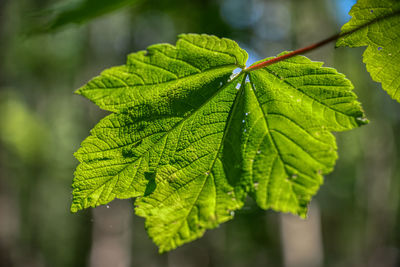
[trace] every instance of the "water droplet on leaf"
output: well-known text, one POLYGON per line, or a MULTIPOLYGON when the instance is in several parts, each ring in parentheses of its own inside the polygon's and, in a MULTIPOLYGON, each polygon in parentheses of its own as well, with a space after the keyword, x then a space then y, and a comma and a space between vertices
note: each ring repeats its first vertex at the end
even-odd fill
POLYGON ((229 78, 228 82, 233 80, 238 74, 239 73, 235 73, 231 74, 230 78, 229 78))

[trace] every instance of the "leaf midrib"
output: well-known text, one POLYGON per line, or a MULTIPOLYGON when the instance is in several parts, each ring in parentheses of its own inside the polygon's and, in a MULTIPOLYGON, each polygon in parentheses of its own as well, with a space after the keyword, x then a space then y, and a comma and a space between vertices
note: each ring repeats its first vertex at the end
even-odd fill
MULTIPOLYGON (((212 170, 217 160, 223 146, 222 146, 229 130, 235 111, 241 98, 242 93, 245 87, 245 80, 248 74, 245 74, 242 81, 240 89, 236 93, 235 99, 231 108, 228 115, 228 120, 225 126, 224 133, 221 139, 221 141, 216 153, 215 152, 215 157, 209 168, 206 172, 209 173, 204 180, 196 197, 192 204, 190 209, 182 219, 180 225, 176 229, 169 237, 167 240, 170 241, 177 233, 190 214, 193 209, 203 190, 206 183, 211 176, 213 176, 214 188, 217 188, 217 185, 215 183, 215 178, 212 172, 212 170)), ((233 80, 231 82, 240 77, 242 73, 238 73, 240 74, 233 80)), ((192 181, 202 175, 200 175, 195 178, 190 181, 192 181)), ((215 211, 217 202, 215 202, 215 211)))
MULTIPOLYGON (((222 69, 230 67, 234 67, 239 68, 238 64, 230 63, 231 64, 227 64, 215 66, 204 70, 200 72, 192 73, 186 76, 176 78, 161 82, 138 84, 140 83, 129 85, 119 86, 115 86, 111 87, 107 86, 106 88, 94 87, 93 87, 89 89, 84 89, 89 85, 86 85, 77 90, 76 93, 81 94, 82 91, 97 90, 111 90, 127 88, 132 88, 139 87, 144 88, 154 86, 167 85, 174 82, 180 81, 204 74, 206 74, 213 71, 218 69, 222 69)), ((133 72, 124 72, 130 75, 138 75, 137 73, 133 72)), ((101 74, 95 78, 108 75, 112 76, 108 73, 104 73, 106 74, 101 74)), ((145 64, 147 63, 141 62, 145 64)))
MULTIPOLYGON (((264 110, 256 93, 253 81, 252 80, 252 76, 250 75, 249 77, 251 86, 253 90, 252 91, 254 95, 257 102, 259 108, 261 109, 267 129, 267 133, 272 142, 273 145, 276 152, 277 152, 277 156, 284 166, 286 165, 285 161, 284 161, 281 153, 272 134, 270 129, 269 122, 266 115, 267 115, 264 110)), ((290 183, 289 182, 292 193, 294 193, 292 187, 292 183, 290 183)), ((283 168, 286 175, 288 176, 288 174, 286 169, 285 167, 283 168)), ((299 204, 298 201, 296 194, 294 199, 296 200, 297 204, 299 204)), ((269 199, 269 197, 270 195, 268 191, 267 190, 268 195, 267 195, 269 199)), ((271 173, 272 171, 273 165, 272 167, 271 165, 271 173)), ((268 199, 266 203, 269 203, 268 199)), ((265 69, 267 68, 262 68, 265 69)))
POLYGON ((127 108, 131 108, 136 105, 131 106, 127 103, 133 103, 132 98, 125 102, 119 102, 105 103, 104 99, 110 99, 112 94, 120 94, 119 90, 122 89, 127 90, 136 89, 145 90, 149 88, 155 88, 159 90, 156 86, 161 86, 165 87, 170 84, 177 83, 183 83, 188 80, 193 79, 200 79, 202 75, 207 76, 211 72, 215 70, 220 70, 240 67, 236 64, 227 64, 214 67, 206 70, 199 73, 194 73, 184 77, 176 79, 172 79, 164 82, 147 84, 135 84, 127 86, 125 85, 120 86, 108 87, 103 84, 107 88, 95 87, 90 87, 89 89, 85 89, 88 85, 85 86, 77 90, 76 93, 81 95, 86 96, 85 92, 96 91, 111 91, 110 95, 101 95, 97 97, 93 98, 88 98, 95 104, 99 102, 99 108, 103 109, 118 113, 122 111, 124 107, 127 108))

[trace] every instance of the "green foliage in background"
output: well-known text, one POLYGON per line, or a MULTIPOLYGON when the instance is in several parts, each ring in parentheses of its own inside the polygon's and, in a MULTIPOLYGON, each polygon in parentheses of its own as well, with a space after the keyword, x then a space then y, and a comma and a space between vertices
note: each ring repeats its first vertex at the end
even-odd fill
POLYGON ((49 19, 43 25, 36 29, 37 33, 38 32, 54 31, 67 25, 72 23, 79 24, 86 22, 90 20, 98 17, 112 12, 121 8, 137 3, 141 0, 79 0, 77 1, 70 1, 67 3, 55 8, 47 10, 46 12, 50 12, 49 19))
POLYGON ((202 236, 205 230, 213 228, 233 217, 234 211, 242 207, 247 194, 251 194, 261 208, 293 213, 305 217, 308 203, 323 181, 322 176, 332 171, 337 157, 335 139, 331 132, 348 130, 367 123, 349 80, 335 70, 301 56, 297 56, 258 70, 245 70, 247 55, 234 41, 206 35, 187 34, 179 36, 176 46, 162 44, 150 46, 147 50, 129 55, 127 64, 106 70, 77 91, 104 109, 115 112, 105 118, 96 126, 75 155, 81 163, 75 172, 72 211, 108 203, 115 198, 126 198, 137 197, 135 213, 146 218, 146 228, 162 253, 202 236), (243 70, 237 75, 232 74, 237 67, 243 70))
POLYGON ((18 95, 11 90, 2 90, 0 93, 0 125, 2 125, 0 133, 0 141, 4 143, 8 149, 12 150, 15 153, 25 162, 34 161, 38 159, 40 155, 44 153, 44 140, 48 140, 48 134, 46 130, 47 128, 44 122, 18 99, 18 95), (23 124, 24 130, 20 129, 23 124))
POLYGON ((396 0, 359 0, 352 8, 349 14, 352 16, 351 20, 342 27, 342 32, 347 32, 355 29, 367 23, 371 23, 362 29, 349 35, 343 37, 338 40, 337 46, 345 46, 354 47, 367 46, 363 56, 363 60, 366 65, 367 69, 374 81, 382 83, 383 90, 384 88, 392 98, 400 102, 400 53, 399 49, 400 39, 400 1, 396 0))

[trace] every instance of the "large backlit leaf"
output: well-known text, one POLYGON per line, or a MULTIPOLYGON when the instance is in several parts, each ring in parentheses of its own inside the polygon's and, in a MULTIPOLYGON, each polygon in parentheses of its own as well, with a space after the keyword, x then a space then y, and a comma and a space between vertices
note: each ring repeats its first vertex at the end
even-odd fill
POLYGON ((337 157, 335 139, 331 132, 348 130, 367 123, 349 80, 335 70, 301 56, 295 57, 258 70, 251 71, 245 70, 232 76, 234 69, 244 67, 248 55, 235 42, 210 36, 189 34, 179 36, 176 46, 164 44, 151 46, 147 50, 129 55, 127 64, 107 70, 77 91, 103 108, 115 112, 105 118, 96 126, 75 155, 81 163, 75 172, 72 211, 108 203, 115 198, 137 197, 135 210, 137 214, 146 218, 146 228, 161 251, 167 251, 202 236, 205 230, 213 228, 233 217, 234 211, 242 207, 247 194, 252 195, 260 207, 306 216, 307 205, 323 181, 322 176, 332 171, 337 157))

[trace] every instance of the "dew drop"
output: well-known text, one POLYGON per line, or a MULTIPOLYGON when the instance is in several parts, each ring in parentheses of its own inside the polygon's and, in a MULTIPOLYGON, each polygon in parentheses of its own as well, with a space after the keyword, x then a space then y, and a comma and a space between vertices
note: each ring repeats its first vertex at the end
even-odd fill
POLYGON ((387 55, 391 56, 393 54, 390 53, 387 55))
POLYGON ((293 179, 295 179, 299 176, 297 174, 293 174, 291 177, 293 179))
POLYGON ((247 117, 249 113, 246 112, 245 114, 247 117))
POLYGON ((282 76, 280 76, 280 80, 284 80, 284 77, 282 76))
POLYGON ((231 211, 229 212, 230 216, 234 216, 235 215, 234 211, 231 211))
POLYGON ((257 154, 260 154, 262 152, 259 150, 258 149, 257 154))
POLYGON ((245 123, 245 120, 242 120, 242 123, 245 123))
POLYGON ((244 129, 244 133, 245 132, 248 130, 244 129))
POLYGON ((204 174, 208 176, 210 173, 209 171, 208 171, 204 174))
POLYGON ((239 82, 236 86, 236 90, 237 88, 239 91, 241 84, 239 82))
POLYGON ((231 74, 229 79, 228 82, 233 80, 238 74, 239 73, 234 73, 232 74, 231 74))
POLYGON ((371 9, 370 12, 371 13, 373 13, 375 11, 371 9))
POLYGON ((111 207, 108 205, 106 205, 106 208, 109 209, 111 207))
POLYGON ((358 117, 356 118, 358 121, 365 122, 367 121, 367 118, 363 117, 358 117))
POLYGON ((251 82, 250 81, 249 76, 247 74, 245 81, 247 83, 251 82))
POLYGON ((378 47, 378 49, 380 52, 383 48, 382 47, 378 47))
POLYGON ((224 83, 220 82, 219 86, 222 86, 223 84, 224 83))

